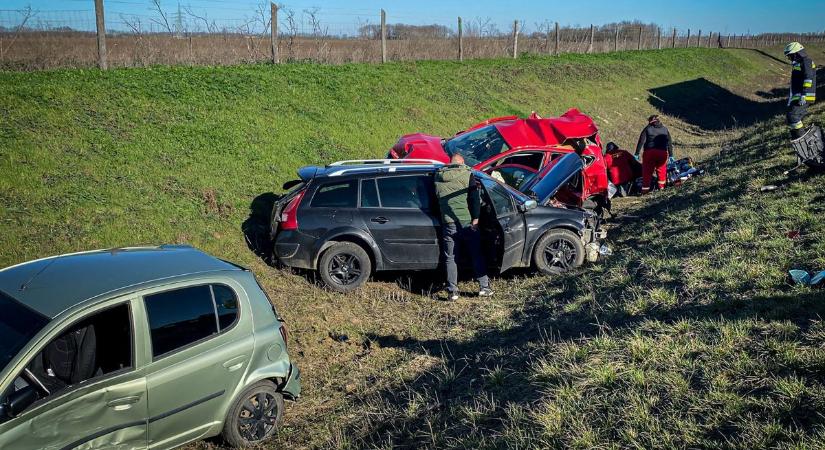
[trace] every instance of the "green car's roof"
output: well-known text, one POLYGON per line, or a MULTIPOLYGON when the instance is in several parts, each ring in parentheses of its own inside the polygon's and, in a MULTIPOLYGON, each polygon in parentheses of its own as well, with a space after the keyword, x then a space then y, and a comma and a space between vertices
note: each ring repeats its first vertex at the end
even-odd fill
POLYGON ((0 270, 0 290, 43 315, 53 318, 63 311, 80 303, 107 293, 155 281, 206 272, 243 270, 238 266, 218 259, 189 246, 159 246, 127 248, 95 251, 56 256, 23 263, 0 270))

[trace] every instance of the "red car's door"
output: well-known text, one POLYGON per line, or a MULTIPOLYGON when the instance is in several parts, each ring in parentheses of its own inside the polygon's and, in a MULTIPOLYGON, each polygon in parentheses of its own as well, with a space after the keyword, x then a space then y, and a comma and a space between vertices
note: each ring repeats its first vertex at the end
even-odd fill
POLYGON ((582 153, 582 158, 584 162, 584 169, 583 171, 584 177, 582 189, 582 201, 596 195, 603 195, 607 197, 608 184, 607 167, 600 147, 596 145, 589 145, 582 153))

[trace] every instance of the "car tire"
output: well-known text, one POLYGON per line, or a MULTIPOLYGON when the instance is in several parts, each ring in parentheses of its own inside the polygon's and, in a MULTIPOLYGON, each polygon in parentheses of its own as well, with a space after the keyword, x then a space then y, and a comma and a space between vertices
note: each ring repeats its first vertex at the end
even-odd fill
POLYGON ((284 402, 283 395, 278 392, 274 383, 265 380, 258 382, 247 388, 238 396, 229 408, 222 433, 223 438, 232 448, 243 448, 259 444, 272 437, 280 428, 283 418, 284 402))
POLYGON ((580 237, 575 233, 569 230, 563 229, 554 229, 547 232, 542 236, 534 247, 533 256, 533 263, 536 268, 544 274, 555 275, 563 273, 578 267, 583 264, 585 257, 585 248, 580 237))
POLYGON ((350 242, 336 242, 322 254, 318 264, 318 271, 321 278, 327 288, 333 291, 343 293, 350 292, 362 286, 370 276, 371 270, 371 261, 365 250, 357 244, 350 242))

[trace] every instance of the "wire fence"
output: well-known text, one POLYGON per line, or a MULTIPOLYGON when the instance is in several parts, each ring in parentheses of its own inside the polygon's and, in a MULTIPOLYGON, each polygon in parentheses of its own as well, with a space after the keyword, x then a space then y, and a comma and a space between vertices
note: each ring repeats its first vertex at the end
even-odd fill
POLYGON ((0 70, 32 70, 71 67, 136 67, 154 65, 225 65, 245 63, 311 61, 332 64, 405 60, 435 60, 510 57, 526 54, 596 53, 616 51, 689 47, 718 47, 759 48, 793 40, 820 42, 825 41, 825 33, 737 35, 694 29, 664 29, 654 24, 627 21, 597 26, 564 26, 550 20, 513 20, 503 24, 488 17, 437 17, 417 14, 413 11, 377 11, 362 9, 323 8, 271 3, 243 4, 226 0, 194 0, 197 4, 169 4, 156 0, 106 0, 66 0, 87 9, 39 10, 30 8, 0 11, 0 70))

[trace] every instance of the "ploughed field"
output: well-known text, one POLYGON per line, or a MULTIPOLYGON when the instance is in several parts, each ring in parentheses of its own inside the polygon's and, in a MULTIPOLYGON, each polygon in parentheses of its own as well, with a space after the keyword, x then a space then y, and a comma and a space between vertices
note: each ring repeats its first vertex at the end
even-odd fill
MULTIPOLYGON (((210 68, 162 68, 0 73, 0 267, 47 255, 96 248, 172 242, 188 243, 253 269, 291 328, 290 354, 303 371, 304 398, 286 409, 284 429, 268 447, 396 448, 705 447, 739 448, 818 447, 825 439, 825 292, 788 285, 787 269, 825 270, 825 176, 781 175, 794 164, 782 120, 789 69, 778 51, 679 49, 611 54, 471 61, 328 66, 312 64, 210 68), (466 298, 451 304, 428 294, 434 273, 381 275, 353 295, 334 294, 318 288, 310 275, 271 268, 246 242, 260 247, 272 201, 300 165, 383 155, 401 134, 417 131, 445 135, 497 114, 559 114, 573 105, 592 115, 602 129, 602 139, 632 148, 647 115, 660 112, 674 137, 677 156, 692 156, 704 162, 709 175, 645 198, 616 200, 608 237, 614 256, 556 279, 518 270, 493 280, 496 296, 491 299, 466 298), (779 185, 776 191, 759 192, 763 184, 779 185)), ((823 50, 814 47, 812 58, 825 61, 823 50)), ((825 107, 811 108, 821 122, 825 107)), ((190 448, 214 447, 217 443, 197 443, 190 448)))

